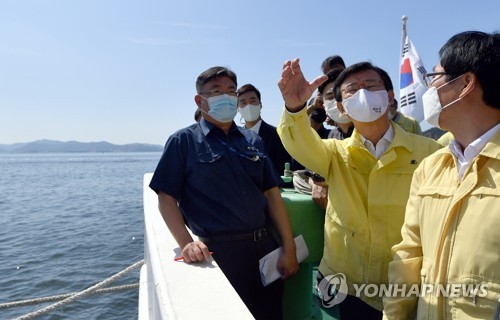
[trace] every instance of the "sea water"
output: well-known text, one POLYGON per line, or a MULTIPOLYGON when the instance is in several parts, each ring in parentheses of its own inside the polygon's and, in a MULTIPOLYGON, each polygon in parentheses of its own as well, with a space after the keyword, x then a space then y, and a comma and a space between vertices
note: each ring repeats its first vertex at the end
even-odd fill
MULTIPOLYGON (((0 154, 0 304, 9 302, 81 291, 110 277, 143 258, 143 174, 154 171, 162 153, 74 153, 68 154, 0 154)), ((102 294, 83 298, 39 318, 41 319, 137 319, 138 301, 138 290, 132 290, 102 294)), ((44 307, 48 303, 0 310, 0 319, 12 319, 44 307)), ((113 286, 139 282, 139 268, 110 285, 113 286)))

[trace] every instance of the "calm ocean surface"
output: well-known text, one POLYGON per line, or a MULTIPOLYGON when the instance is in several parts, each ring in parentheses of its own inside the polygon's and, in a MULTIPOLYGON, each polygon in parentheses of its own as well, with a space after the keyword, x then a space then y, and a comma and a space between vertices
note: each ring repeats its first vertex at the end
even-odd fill
MULTIPOLYGON (((0 154, 0 303, 81 291, 117 273, 143 258, 143 227, 142 181, 144 173, 153 172, 162 153, 83 153, 79 154, 0 154)), ((79 300, 38 319, 137 319, 138 290, 128 290, 92 296, 79 300)), ((41 304, 0 310, 0 319, 11 319, 39 309, 49 304, 41 304)), ((110 285, 112 286, 139 282, 139 270, 137 269, 110 285)))

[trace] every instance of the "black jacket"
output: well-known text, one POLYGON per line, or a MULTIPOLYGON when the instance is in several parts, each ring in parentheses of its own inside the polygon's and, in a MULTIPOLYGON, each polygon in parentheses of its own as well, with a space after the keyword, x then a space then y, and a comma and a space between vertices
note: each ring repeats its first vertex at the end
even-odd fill
POLYGON ((277 132, 276 127, 266 123, 263 119, 258 133, 262 139, 264 143, 267 152, 273 164, 280 176, 283 175, 286 161, 291 164, 291 157, 285 149, 281 141, 277 132))

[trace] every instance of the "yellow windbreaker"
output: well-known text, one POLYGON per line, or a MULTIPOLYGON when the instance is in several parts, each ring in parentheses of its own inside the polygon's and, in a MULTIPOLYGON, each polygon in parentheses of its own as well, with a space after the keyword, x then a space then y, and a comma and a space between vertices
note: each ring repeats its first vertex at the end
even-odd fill
POLYGON ((415 118, 408 116, 405 115, 400 112, 398 112, 400 116, 396 119, 396 123, 406 131, 414 134, 421 135, 422 135, 422 133, 421 128, 419 123, 415 118))
POLYGON ((424 160, 414 175, 404 224, 402 230, 402 242, 393 247, 394 259, 389 266, 389 282, 401 284, 418 284, 431 289, 419 297, 414 295, 403 298, 384 298, 384 319, 410 319, 418 309, 417 319, 492 319, 500 296, 500 130, 493 137, 471 164, 460 182, 458 178, 457 160, 447 147, 424 160), (454 292, 441 289, 437 284, 444 288, 463 284, 465 289, 454 292))
MULTIPOLYGON (((340 273, 345 274, 350 295, 355 295, 353 284, 374 284, 387 283, 388 262, 392 260, 391 247, 401 241, 401 228, 404 218, 404 210, 408 197, 412 174, 422 159, 442 147, 431 139, 407 133, 396 124, 391 123, 395 134, 392 143, 378 161, 363 145, 359 133, 355 130, 350 138, 344 140, 322 139, 311 128, 305 109, 296 113, 290 113, 285 110, 278 128, 278 132, 287 151, 301 164, 325 177, 329 187, 329 201, 326 211, 324 231, 325 236, 323 257, 319 269, 324 276, 340 273)), ((382 310, 382 298, 361 296, 364 301, 376 309, 382 310)))

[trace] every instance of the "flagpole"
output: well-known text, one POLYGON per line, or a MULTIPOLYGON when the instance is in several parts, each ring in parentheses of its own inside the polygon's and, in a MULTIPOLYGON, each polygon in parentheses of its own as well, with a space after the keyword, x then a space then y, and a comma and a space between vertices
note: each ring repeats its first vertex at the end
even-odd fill
POLYGON ((405 41, 407 33, 406 26, 406 22, 408 18, 406 15, 403 15, 401 19, 402 21, 402 34, 401 51, 401 58, 404 49, 405 41))
MULTIPOLYGON (((399 65, 401 69, 401 65, 403 57, 403 52, 405 44, 406 34, 406 23, 407 19, 408 19, 406 15, 403 15, 401 19, 402 19, 402 37, 400 54, 400 58, 399 65)), ((401 76, 399 76, 399 87, 401 91, 401 76)), ((399 98, 401 101, 401 93, 399 90, 399 98)), ((401 72, 401 70, 398 71, 401 72)))

